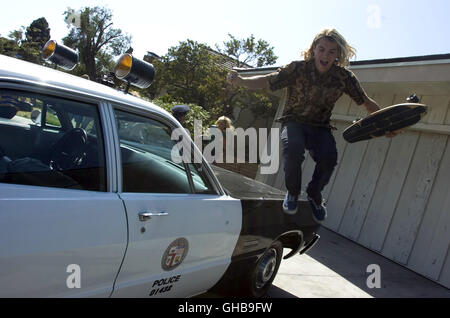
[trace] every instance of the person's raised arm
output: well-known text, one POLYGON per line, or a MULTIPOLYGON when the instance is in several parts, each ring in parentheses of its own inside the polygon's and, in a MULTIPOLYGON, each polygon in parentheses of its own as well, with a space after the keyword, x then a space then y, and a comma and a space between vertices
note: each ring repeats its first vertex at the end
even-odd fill
POLYGON ((252 90, 268 88, 270 87, 269 81, 267 76, 263 75, 256 76, 250 77, 243 77, 239 76, 238 72, 234 70, 231 70, 227 77, 228 84, 229 83, 232 85, 242 86, 252 90))
POLYGON ((374 100, 367 96, 364 96, 364 104, 363 104, 368 112, 370 114, 381 109, 380 107, 374 100))

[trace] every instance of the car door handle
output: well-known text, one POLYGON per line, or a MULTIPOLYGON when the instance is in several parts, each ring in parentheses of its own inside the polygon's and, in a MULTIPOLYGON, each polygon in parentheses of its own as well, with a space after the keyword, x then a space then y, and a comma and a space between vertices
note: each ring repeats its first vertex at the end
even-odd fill
POLYGON ((151 219, 151 217, 156 216, 165 216, 169 215, 168 213, 164 212, 140 212, 139 215, 139 220, 143 222, 144 222, 151 219))

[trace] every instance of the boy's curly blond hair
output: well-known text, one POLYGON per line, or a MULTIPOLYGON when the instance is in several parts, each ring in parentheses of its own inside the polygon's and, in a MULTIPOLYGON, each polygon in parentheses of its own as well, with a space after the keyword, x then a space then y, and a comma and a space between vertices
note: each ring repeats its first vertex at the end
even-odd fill
POLYGON ((310 47, 306 51, 302 52, 302 55, 306 61, 312 60, 314 57, 314 50, 318 43, 320 39, 325 38, 338 44, 338 57, 336 63, 338 66, 347 67, 350 63, 350 59, 355 55, 356 51, 353 47, 349 45, 341 34, 335 29, 330 29, 326 28, 319 32, 314 39, 310 47))

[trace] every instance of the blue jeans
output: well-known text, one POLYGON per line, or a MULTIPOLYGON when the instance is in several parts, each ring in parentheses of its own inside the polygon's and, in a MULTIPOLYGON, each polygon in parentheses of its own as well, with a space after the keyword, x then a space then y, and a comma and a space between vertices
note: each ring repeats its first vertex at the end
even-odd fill
POLYGON ((301 186, 301 166, 305 158, 305 149, 308 150, 312 158, 316 164, 313 176, 306 190, 309 196, 314 197, 322 192, 323 188, 328 184, 337 162, 337 152, 336 143, 330 128, 324 127, 312 126, 291 121, 283 124, 281 135, 286 188, 292 195, 296 195, 300 194, 301 186))

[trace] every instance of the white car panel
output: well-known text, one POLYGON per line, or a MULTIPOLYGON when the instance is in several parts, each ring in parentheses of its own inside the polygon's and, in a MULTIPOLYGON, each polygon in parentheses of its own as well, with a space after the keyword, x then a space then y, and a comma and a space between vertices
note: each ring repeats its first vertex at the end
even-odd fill
POLYGON ((242 215, 240 201, 231 198, 214 195, 182 194, 140 194, 124 193, 119 196, 124 200, 128 216, 129 232, 129 244, 124 263, 116 283, 116 287, 113 296, 122 297, 132 296, 147 297, 151 294, 152 290, 164 287, 168 290, 150 296, 178 297, 197 294, 212 287, 221 277, 228 266, 241 229, 242 215), (175 269, 167 271, 162 268, 163 255, 171 243, 180 238, 185 238, 188 243, 188 251, 184 260, 175 269), (168 215, 153 216, 147 221, 139 220, 139 213, 144 212, 162 212, 168 215), (159 280, 178 276, 181 275, 174 284, 154 283, 159 280))
POLYGON ((77 295, 107 296, 112 292, 113 284, 119 270, 125 251, 127 239, 126 218, 122 202, 116 194, 108 193, 4 184, 0 184, 0 222, 2 230, 0 232, 0 291, 0 297, 69 297, 77 295), (66 271, 71 263, 80 267, 80 288, 69 288, 67 281, 74 271, 66 271))

